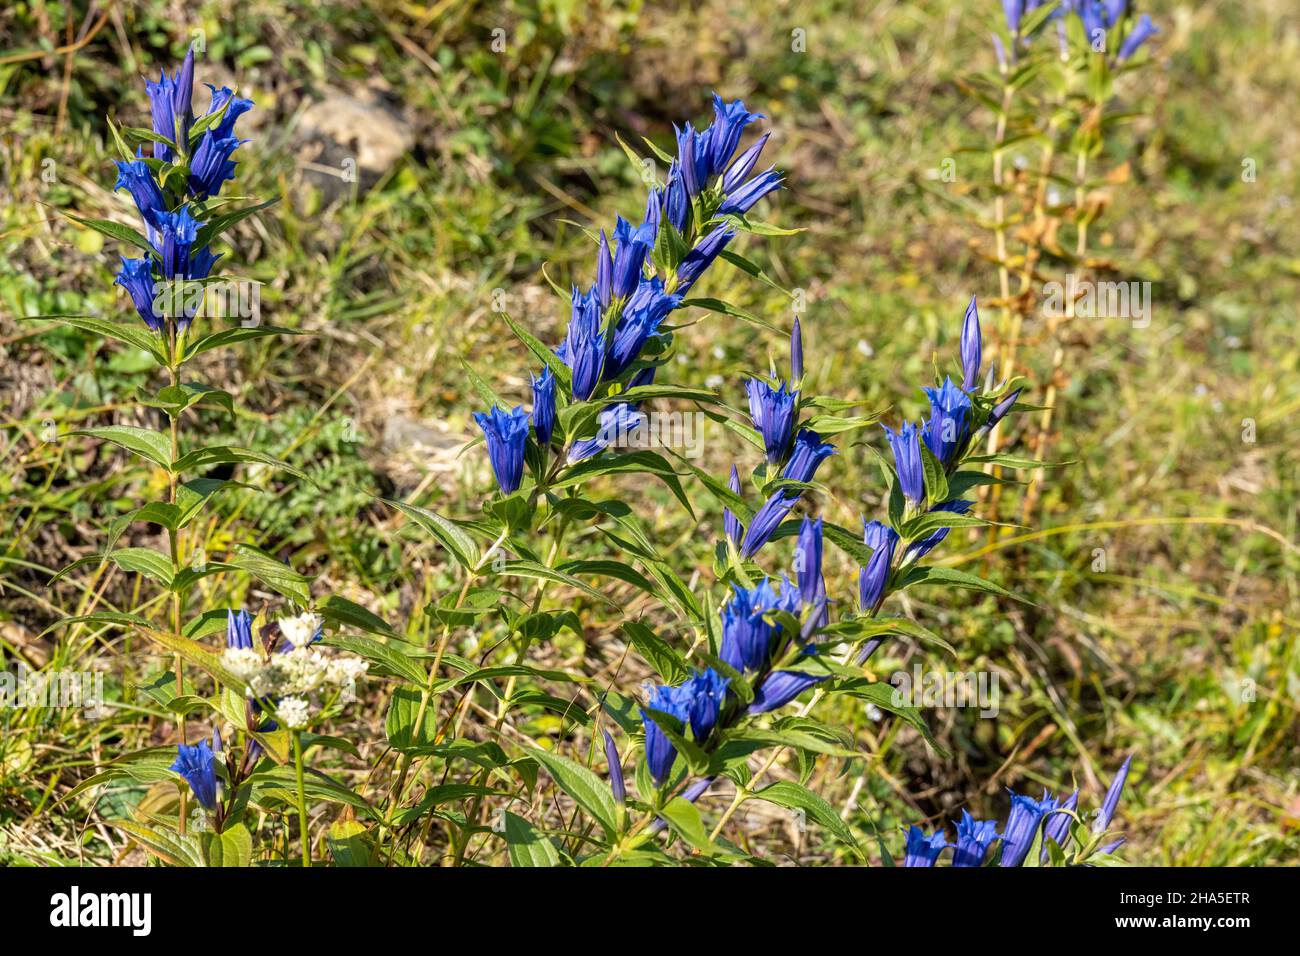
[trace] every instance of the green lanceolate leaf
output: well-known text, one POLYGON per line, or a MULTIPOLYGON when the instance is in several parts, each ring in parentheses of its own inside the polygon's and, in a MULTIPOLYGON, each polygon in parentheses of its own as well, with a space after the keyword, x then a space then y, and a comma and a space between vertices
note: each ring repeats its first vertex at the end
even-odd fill
POLYGON ((534 561, 519 559, 505 563, 497 573, 507 576, 521 577, 560 583, 576 589, 589 596, 611 607, 617 608, 619 605, 596 589, 570 574, 546 566, 534 561))
POLYGON ((310 604, 310 592, 309 587, 311 579, 292 570, 289 566, 257 548, 246 544, 235 544, 228 562, 231 566, 245 571, 272 589, 301 605, 310 604))
POLYGON ((1029 604, 1034 603, 1023 597, 1015 594, 988 580, 976 575, 950 568, 932 566, 912 567, 901 578, 898 585, 899 589, 918 584, 940 584, 997 595, 1029 604))
POLYGON ((659 815, 675 833, 693 848, 707 855, 717 855, 721 849, 710 840, 699 810, 694 804, 681 797, 677 797, 670 801, 659 811, 659 815))
POLYGON ((187 361, 207 351, 246 340, 272 335, 297 335, 310 334, 302 330, 296 330, 273 326, 240 326, 221 330, 204 335, 185 346, 183 359, 187 361))
POLYGON ((170 437, 164 433, 134 426, 110 426, 70 431, 66 435, 92 437, 112 442, 165 469, 170 469, 172 465, 172 446, 170 437))
POLYGON ((162 389, 152 398, 144 397, 137 398, 140 403, 152 407, 160 408, 172 417, 178 416, 186 409, 201 402, 217 405, 233 415, 234 410, 233 397, 227 392, 221 389, 194 383, 184 383, 174 386, 167 386, 162 389))
POLYGON ((412 654, 417 650, 404 642, 394 641, 386 644, 368 637, 334 634, 325 637, 324 643, 354 653, 368 661, 377 673, 399 677, 419 686, 424 686, 428 680, 428 676, 421 664, 412 654))
POLYGON ((565 757, 535 748, 525 748, 529 755, 548 770, 558 787, 575 800, 581 808, 601 826, 607 839, 613 841, 618 831, 618 814, 617 805, 607 784, 585 767, 565 757))
POLYGON ((433 535, 448 551, 461 566, 469 570, 476 570, 481 560, 481 552, 476 542, 463 528, 433 511, 391 499, 383 498, 383 502, 403 513, 423 529, 433 535))
POLYGON ((173 466, 173 472, 180 473, 196 470, 222 464, 247 463, 264 465, 290 474, 301 479, 316 484, 309 476, 286 462, 254 450, 235 446, 213 446, 194 450, 179 458, 173 466))
POLYGON ((152 255, 157 254, 146 238, 134 229, 114 221, 95 219, 87 219, 65 212, 66 217, 81 225, 120 241, 126 242, 135 246, 152 255))
POLYGON ((207 245, 214 239, 227 229, 253 214, 274 204, 280 200, 278 196, 265 201, 211 218, 198 230, 194 246, 196 248, 207 245))
POLYGON ((501 811, 504 826, 502 834, 506 842, 511 865, 515 867, 555 867, 561 864, 560 856, 553 843, 524 818, 505 810, 501 811))
POLYGON ((117 322, 93 316, 75 315, 40 315, 36 316, 21 317, 18 321, 48 320, 108 337, 148 352, 159 366, 167 366, 167 359, 161 338, 142 324, 117 322))
POLYGON ((325 620, 352 627, 366 632, 400 640, 400 635, 383 620, 367 609, 349 600, 336 595, 330 595, 316 604, 315 609, 325 620))
POLYGON ((678 652, 655 634, 651 628, 639 621, 623 621, 621 627, 641 655, 667 684, 675 685, 681 683, 688 675, 689 670, 685 661, 678 652))
POLYGON ((754 793, 755 797, 789 809, 804 812, 830 831, 839 839, 857 849, 858 845, 856 838, 831 805, 819 795, 798 783, 783 780, 772 784, 754 793))

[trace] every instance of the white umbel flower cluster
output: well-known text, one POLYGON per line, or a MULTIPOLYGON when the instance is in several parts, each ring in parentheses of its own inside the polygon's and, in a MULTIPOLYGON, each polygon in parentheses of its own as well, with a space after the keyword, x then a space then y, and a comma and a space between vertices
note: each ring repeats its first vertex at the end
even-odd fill
POLYGON ((302 697, 288 697, 281 700, 276 709, 276 717, 289 729, 301 729, 306 727, 310 719, 311 713, 311 707, 309 701, 302 697))

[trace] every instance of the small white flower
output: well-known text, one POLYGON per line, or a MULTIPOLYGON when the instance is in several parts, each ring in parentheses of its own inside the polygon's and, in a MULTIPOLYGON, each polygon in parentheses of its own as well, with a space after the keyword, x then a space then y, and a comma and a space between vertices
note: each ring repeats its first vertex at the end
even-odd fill
POLYGON ((291 729, 301 729, 305 727, 310 719, 311 713, 309 702, 305 698, 299 697, 287 697, 280 701, 276 711, 278 719, 286 726, 291 729))
POLYGON ((306 612, 296 617, 283 618, 278 621, 280 630, 285 639, 296 648, 305 648, 310 644, 322 622, 319 616, 311 612, 306 612))

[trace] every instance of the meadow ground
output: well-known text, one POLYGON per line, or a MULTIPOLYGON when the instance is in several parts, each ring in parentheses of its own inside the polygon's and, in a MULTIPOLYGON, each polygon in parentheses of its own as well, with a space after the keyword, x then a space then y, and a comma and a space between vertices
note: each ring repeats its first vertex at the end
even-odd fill
MULTIPOLYGON (((459 363, 466 359, 504 395, 524 399, 529 364, 493 309, 498 296, 545 341, 559 341, 564 312, 541 269, 561 284, 590 269, 589 227, 639 209, 640 185, 615 136, 671 146, 671 123, 703 116, 714 88, 767 114, 773 157, 790 178, 764 218, 804 232, 777 243, 748 238, 746 251, 784 287, 806 289, 807 370, 824 392, 915 415, 935 353, 949 354, 968 296, 997 296, 987 239, 961 205, 989 178, 990 111, 955 82, 972 64, 992 62, 987 31, 999 5, 951 2, 614 4, 210 3, 183 5, 145 0, 65 23, 63 4, 10 5, 0 16, 0 645, 6 664, 100 669, 119 690, 151 664, 146 653, 101 630, 42 631, 66 614, 141 604, 140 576, 87 568, 49 588, 51 572, 95 550, 106 526, 138 500, 149 474, 105 444, 43 441, 43 431, 129 420, 129 397, 151 381, 149 365, 84 333, 19 325, 15 316, 95 310, 118 317, 130 311, 110 280, 117 250, 58 216, 57 209, 120 217, 103 117, 110 110, 142 123, 141 76, 173 63, 194 28, 205 31, 208 71, 254 97, 241 191, 284 201, 236 230, 247 275, 260 281, 262 314, 314 335, 263 339, 230 352, 217 372, 248 413, 204 416, 204 428, 289 459, 331 490, 324 498, 293 484, 229 504, 206 529, 209 552, 249 539, 423 639, 418 609, 455 585, 443 555, 372 498, 396 495, 454 515, 468 513, 490 481, 481 449, 460 454, 479 403, 459 363), (68 56, 38 53, 65 44, 65 31, 93 39, 68 56)), ((1151 283, 1150 323, 1083 318, 1064 328, 1057 414, 1032 529, 995 536, 954 531, 944 562, 982 572, 1030 597, 1033 606, 947 591, 940 606, 907 601, 958 653, 902 646, 873 662, 881 675, 913 666, 997 673, 1003 697, 995 720, 968 710, 933 710, 929 721, 952 757, 940 758, 909 727, 836 704, 871 760, 820 766, 812 782, 859 835, 896 846, 899 824, 1004 811, 1006 790, 1085 788, 1094 803, 1126 754, 1136 755, 1122 810, 1130 863, 1192 865, 1291 864, 1300 829, 1300 429, 1300 221, 1295 104, 1300 97, 1300 11, 1289 1, 1161 2, 1154 64, 1119 96, 1138 115, 1115 136, 1096 241, 1111 276, 1151 283)), ((143 787, 62 801, 108 755, 171 739, 167 717, 137 700, 104 716, 44 710, 0 712, 0 862, 113 861, 124 847, 100 822, 143 799, 143 787)), ((682 336, 688 382, 738 385, 782 340, 729 317, 704 313, 682 336)), ((643 513, 660 546, 707 570, 721 516, 711 499, 696 502, 702 529, 660 488, 642 488, 643 513)), ((541 664, 601 679, 623 666, 624 645, 596 617, 582 639, 566 633, 536 651, 541 664)), ((817 864, 845 860, 836 844, 752 811, 733 834, 777 858, 817 864)), ((827 511, 848 526, 881 502, 881 487, 846 483, 870 457, 857 445, 826 471, 827 511)), ((718 270, 707 292, 788 328, 786 298, 734 271, 718 270)), ((342 729, 367 756, 382 750, 386 699, 378 687, 342 729)), ((1041 400, 1057 341, 1031 320, 1021 354, 1041 400)), ((737 452, 734 436, 706 430, 701 466, 723 475, 737 452)), ((538 740, 561 731, 560 719, 541 711, 520 717, 520 731, 538 740)), ((853 594, 857 571, 837 554, 827 569, 837 591, 853 594)), ((259 597, 238 580, 212 606, 259 597)), ((362 763, 341 756, 337 772, 356 781, 362 763)))

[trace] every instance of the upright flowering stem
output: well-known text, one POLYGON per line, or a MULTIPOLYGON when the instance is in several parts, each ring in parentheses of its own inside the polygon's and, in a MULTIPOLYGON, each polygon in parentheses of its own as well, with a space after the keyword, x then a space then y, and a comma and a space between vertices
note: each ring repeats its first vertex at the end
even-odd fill
POLYGON ((310 837, 306 805, 304 775, 304 767, 301 736, 301 730, 295 729, 293 733, 294 756, 297 792, 297 807, 300 833, 301 855, 301 863, 304 868, 311 867, 310 837))

